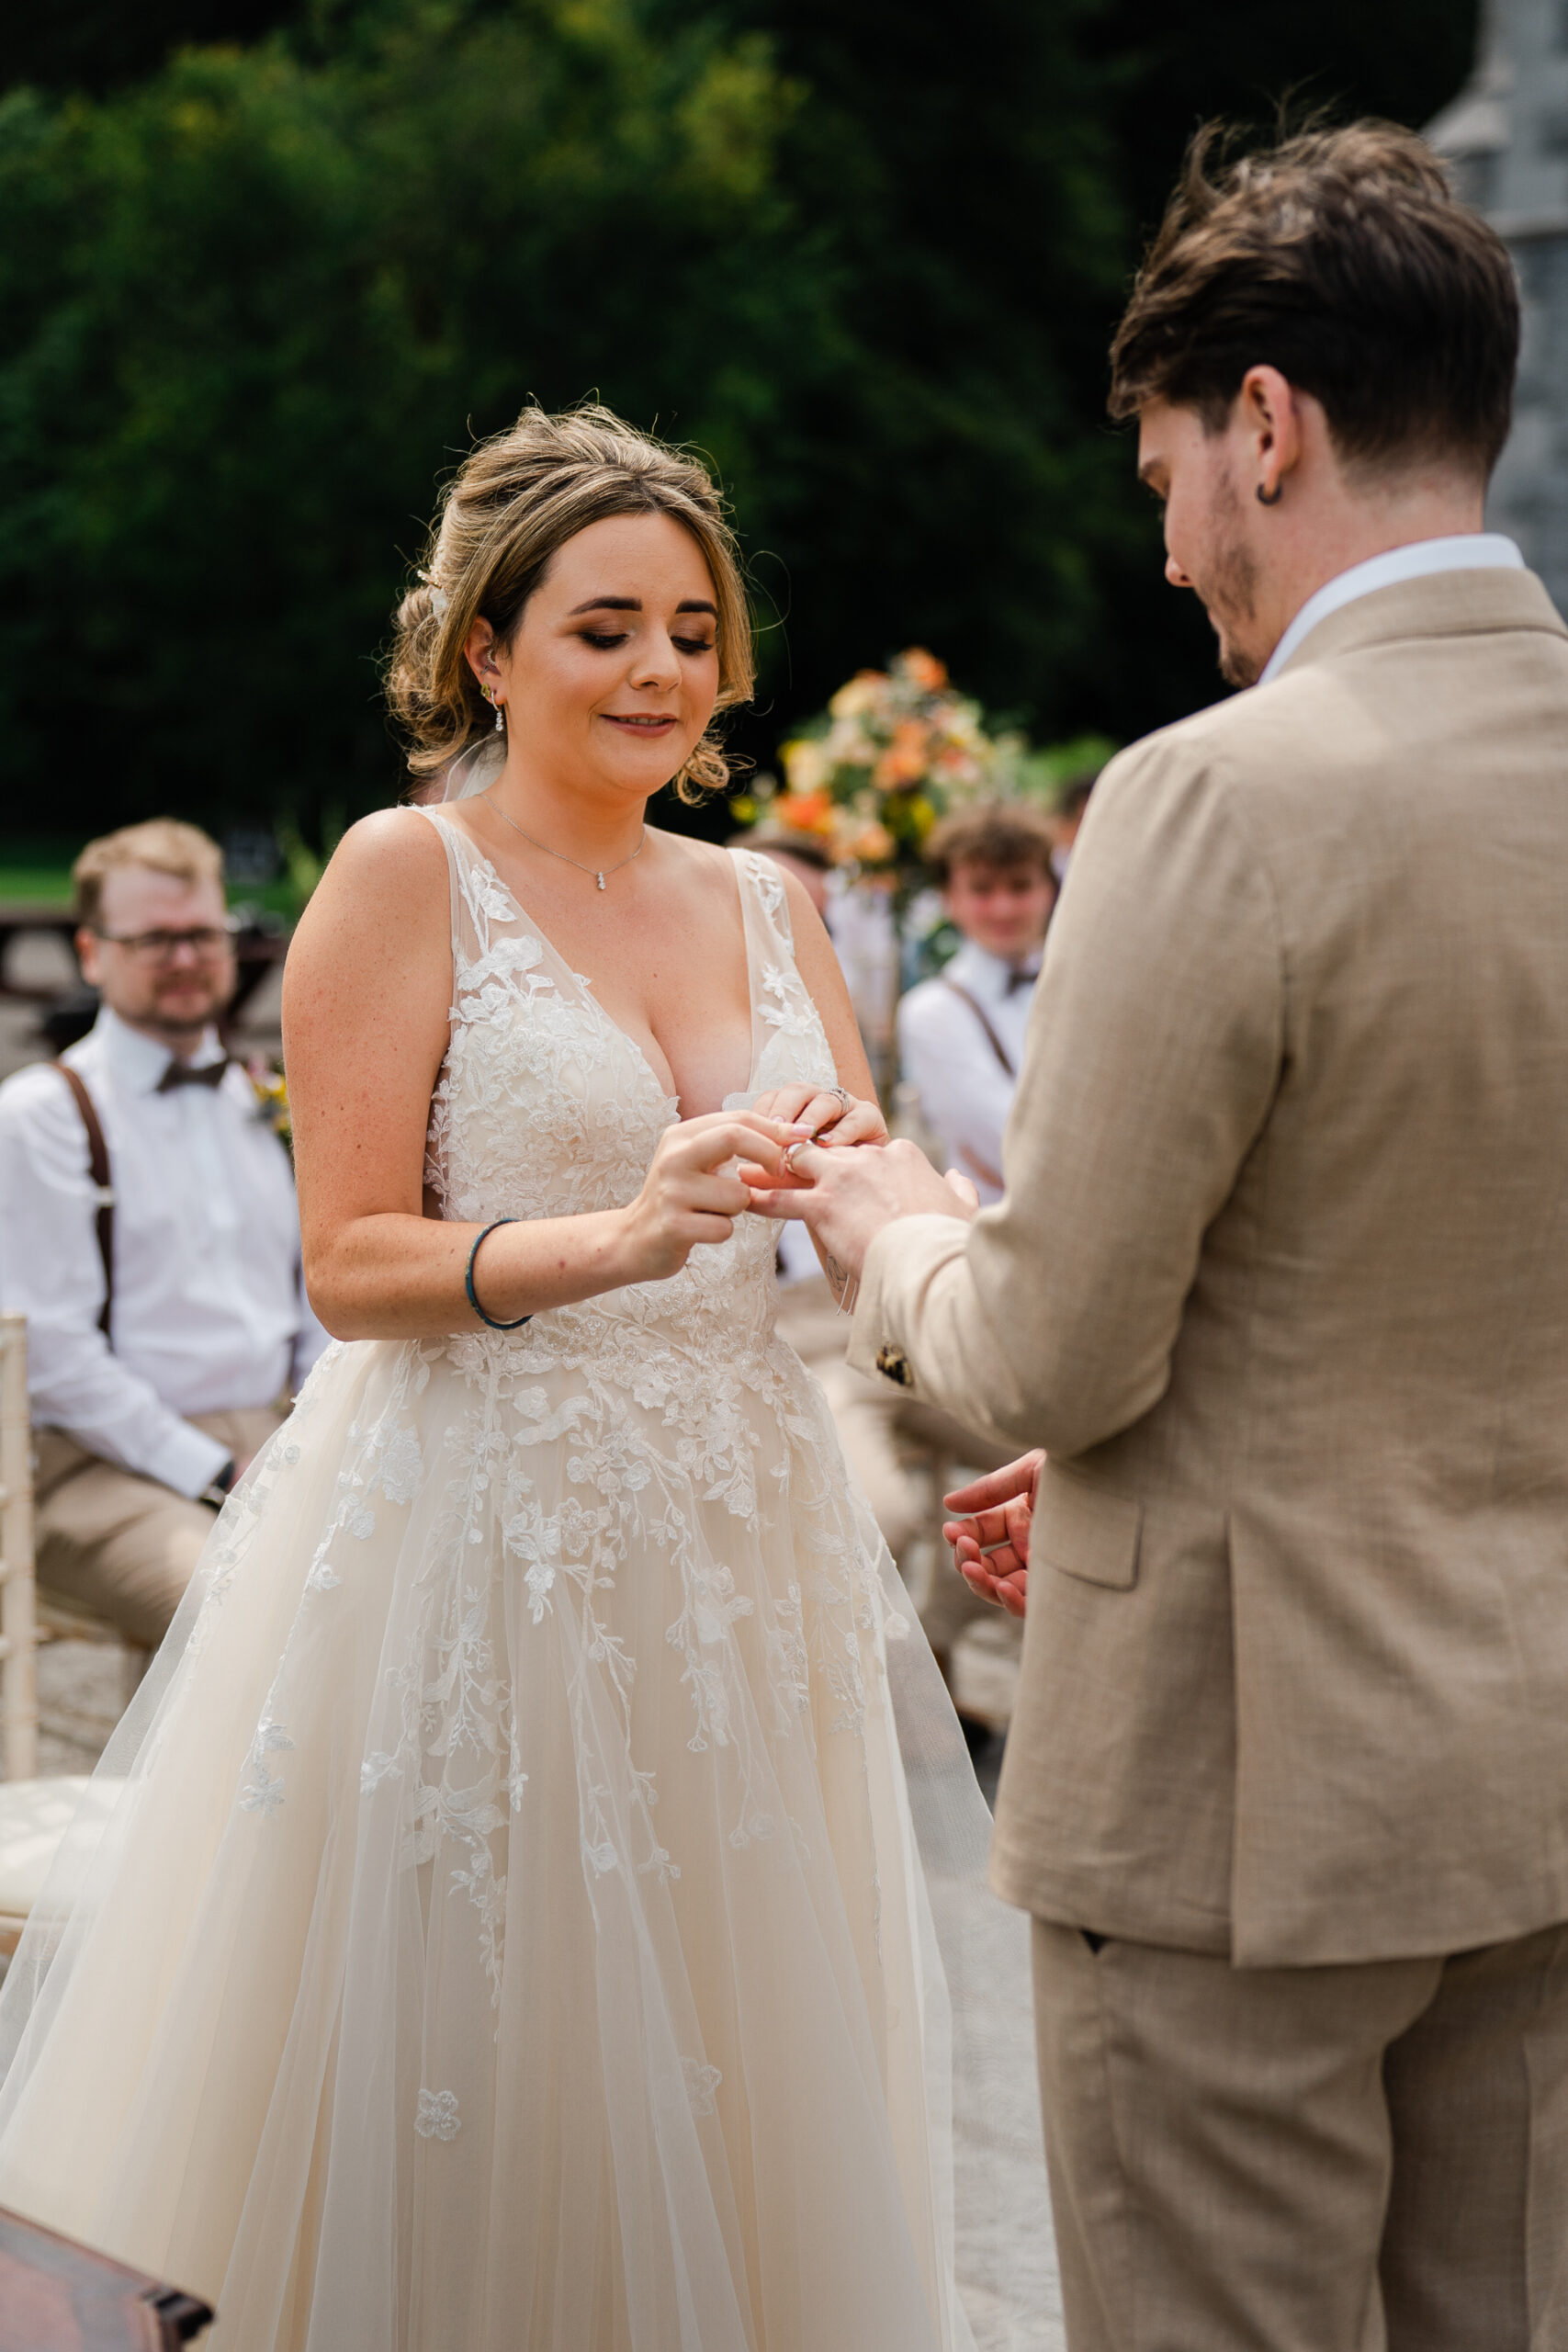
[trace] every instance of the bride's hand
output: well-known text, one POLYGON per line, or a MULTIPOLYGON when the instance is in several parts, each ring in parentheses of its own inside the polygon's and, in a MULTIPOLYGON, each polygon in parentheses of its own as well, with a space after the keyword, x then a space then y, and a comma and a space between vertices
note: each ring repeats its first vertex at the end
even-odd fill
MULTIPOLYGON (((883 1146, 889 1140, 886 1120, 875 1100, 857 1098, 840 1090, 816 1089, 807 1085, 797 1084, 773 1089, 759 1096, 753 1109, 755 1114, 807 1131, 812 1138, 826 1147, 860 1145, 883 1146)), ((785 1187, 796 1182, 786 1173, 785 1187)))
POLYGON ((748 1164, 760 1161, 784 1182, 783 1153, 790 1143, 802 1140, 805 1131, 754 1111, 705 1114, 667 1128, 659 1141, 640 1194, 618 1214, 625 1284, 664 1278, 681 1271, 694 1246, 721 1243, 731 1238, 734 1219, 750 1207, 750 1190, 736 1171, 742 1156, 748 1164))

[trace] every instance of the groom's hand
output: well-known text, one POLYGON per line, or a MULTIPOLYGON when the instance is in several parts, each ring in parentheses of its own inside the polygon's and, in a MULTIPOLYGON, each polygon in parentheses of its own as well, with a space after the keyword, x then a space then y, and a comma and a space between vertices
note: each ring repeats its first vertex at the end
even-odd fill
POLYGON ((1030 1532, 1044 1452, 1038 1450, 944 1497, 945 1508, 966 1516, 943 1523, 943 1535, 953 1548, 955 1565, 975 1591, 1021 1619, 1026 1613, 1030 1532))
POLYGON ((874 1149, 841 1149, 808 1143, 794 1147, 786 1155, 788 1170, 797 1181, 791 1190, 773 1186, 764 1169, 741 1167, 740 1175, 751 1189, 751 1207, 759 1214, 778 1219, 798 1217, 846 1279, 859 1278, 869 1246, 886 1225, 900 1217, 923 1214, 945 1215, 966 1221, 975 1216, 978 1202, 973 1184, 960 1175, 942 1179, 914 1143, 901 1138, 874 1149))

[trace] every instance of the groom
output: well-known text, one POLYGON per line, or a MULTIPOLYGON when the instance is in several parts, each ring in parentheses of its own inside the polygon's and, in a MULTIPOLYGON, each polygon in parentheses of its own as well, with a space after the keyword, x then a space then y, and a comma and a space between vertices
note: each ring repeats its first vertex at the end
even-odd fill
POLYGON ((1205 604, 1235 696, 1131 748, 1100 782, 1051 936, 1005 1149, 1006 1198, 976 1216, 910 1148, 796 1155, 810 1190, 760 1204, 804 1219, 862 1285, 850 1361, 1047 1460, 987 1482, 1017 1540, 975 1575, 992 1589, 1029 1561, 1023 1679, 998 1804, 994 1883, 1032 1916, 1040 2062, 1055 2211, 1075 2352, 1556 2352, 1568 2335, 1568 632, 1512 544, 1483 532, 1483 493, 1508 426, 1518 311, 1507 254, 1411 134, 1367 124, 1307 135, 1221 170, 1197 147, 1115 338, 1112 411, 1139 423, 1139 474, 1164 506, 1168 579, 1205 604))

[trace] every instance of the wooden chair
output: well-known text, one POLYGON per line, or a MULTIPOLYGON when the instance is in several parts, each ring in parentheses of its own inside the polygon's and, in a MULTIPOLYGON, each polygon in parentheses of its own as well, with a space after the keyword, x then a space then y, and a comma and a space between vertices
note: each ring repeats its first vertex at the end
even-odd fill
POLYGON ((0 2211, 0 2352, 171 2352, 201 2335, 214 2316, 208 2303, 11 2213, 0 2211))
POLYGON ((13 1952, 66 1831, 85 1800, 101 1810, 112 1804, 117 1787, 79 1775, 38 1778, 39 1726, 36 1663, 39 1632, 34 1574, 33 1488, 25 1317, 9 1313, 0 1316, 0 1723, 6 1778, 0 1785, 0 1957, 13 1952))
POLYGON ((37 1774, 38 1730, 32 1464, 28 1385, 26 1317, 8 1312, 0 1317, 0 1719, 3 1723, 6 1780, 28 1781, 37 1774))

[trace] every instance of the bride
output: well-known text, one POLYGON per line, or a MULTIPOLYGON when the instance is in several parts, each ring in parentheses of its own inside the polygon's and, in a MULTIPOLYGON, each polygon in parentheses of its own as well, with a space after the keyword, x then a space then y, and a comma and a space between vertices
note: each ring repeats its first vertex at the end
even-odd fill
MULTIPOLYGON (((770 864, 648 828, 647 799, 673 776, 689 794, 723 775, 709 721, 750 688, 749 623, 733 548, 705 471, 592 408, 554 419, 532 409, 457 472, 399 626, 389 684, 419 777, 446 780, 442 805, 382 811, 344 838, 300 926, 287 969, 286 1035, 309 1283, 335 1345, 220 1519, 196 1586, 104 1765, 119 1793, 69 1841, 0 2003, 0 2201, 213 2300, 222 2352, 953 2352, 974 2342, 954 2284, 945 1993, 893 1719, 888 1643, 910 1661, 909 1720, 941 1712, 865 1506, 849 1486, 822 1395, 771 1327, 772 1226, 749 1216, 738 1161, 776 1171, 799 1135, 873 1146, 886 1134, 837 966, 804 892, 770 864)), ((944 1716, 919 1774, 951 1769, 944 1716)))

